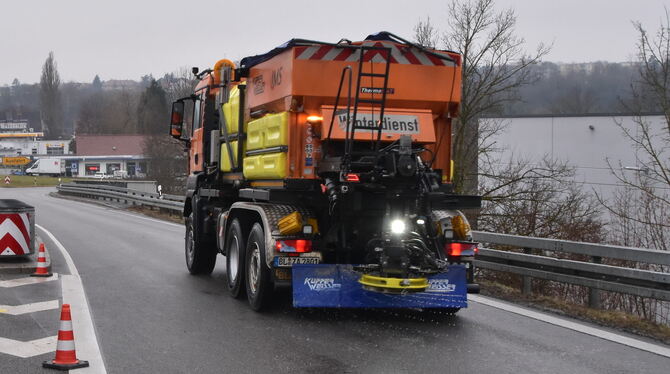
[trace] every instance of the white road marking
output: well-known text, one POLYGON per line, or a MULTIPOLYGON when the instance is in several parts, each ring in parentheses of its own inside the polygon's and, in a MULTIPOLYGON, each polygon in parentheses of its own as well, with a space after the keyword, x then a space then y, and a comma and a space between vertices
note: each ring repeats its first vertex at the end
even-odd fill
POLYGON ((34 277, 26 276, 26 277, 0 281, 0 287, 5 288, 9 288, 38 283, 43 283, 53 281, 59 279, 58 273, 53 273, 53 275, 49 277, 34 277))
POLYGON ((59 308, 60 305, 59 300, 53 300, 49 301, 39 302, 13 306, 7 305, 0 305, 0 314, 20 315, 23 314, 55 309, 59 308))
POLYGON ((27 358, 52 352, 56 350, 57 336, 53 336, 25 342, 0 337, 0 352, 11 355, 23 358, 27 358))
POLYGON ((56 245, 62 254, 65 260, 68 267, 68 270, 72 276, 73 275, 79 276, 78 272, 71 257, 62 244, 57 240, 53 234, 40 225, 36 224, 35 223, 35 227, 43 231, 56 245))
POLYGON ((98 343, 88 303, 82 282, 77 269, 70 255, 61 243, 56 239, 54 235, 43 227, 36 224, 35 226, 46 234, 58 248, 64 257, 71 275, 62 275, 62 279, 61 283, 63 302, 71 305, 73 329, 77 348, 77 355, 80 359, 89 361, 90 367, 77 369, 77 373, 95 373, 106 374, 106 370, 101 352, 98 343))
POLYGON ((531 318, 554 325, 572 330, 624 345, 666 357, 670 357, 670 348, 663 346, 646 342, 641 340, 610 332, 583 324, 564 319, 501 302, 485 297, 478 295, 468 295, 469 302, 471 301, 531 318))

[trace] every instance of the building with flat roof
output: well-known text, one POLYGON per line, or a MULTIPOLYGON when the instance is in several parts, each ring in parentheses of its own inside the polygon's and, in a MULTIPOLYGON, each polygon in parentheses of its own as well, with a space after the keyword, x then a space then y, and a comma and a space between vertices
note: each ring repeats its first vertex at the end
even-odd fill
POLYGON ((69 155, 70 139, 48 140, 43 140, 44 133, 40 132, 28 127, 28 120, 0 120, 0 168, 5 173, 20 169, 34 159, 47 156, 50 157, 64 155, 69 155))
POLYGON ((93 177, 97 173, 101 172, 108 175, 113 175, 118 172, 128 177, 140 178, 146 176, 148 160, 143 154, 143 144, 146 137, 142 135, 76 135, 75 140, 75 155, 62 157, 66 162, 67 175, 77 177, 93 177))

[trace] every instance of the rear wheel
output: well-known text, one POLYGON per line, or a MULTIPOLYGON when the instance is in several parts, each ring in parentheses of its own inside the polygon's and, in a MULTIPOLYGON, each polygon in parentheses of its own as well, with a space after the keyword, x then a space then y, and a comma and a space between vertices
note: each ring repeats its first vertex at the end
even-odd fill
POLYGON ((191 274, 209 274, 212 272, 216 262, 216 249, 203 240, 202 235, 199 235, 194 224, 194 216, 192 212, 186 220, 185 253, 187 268, 191 274))
POLYGON ((245 251, 246 247, 240 223, 238 219, 233 219, 230 225, 226 239, 226 277, 228 289, 230 293, 234 298, 242 297, 244 289, 245 251))
POLYGON ((273 290, 270 275, 270 271, 265 262, 265 237, 263 228, 259 223, 255 223, 252 228, 249 237, 246 249, 246 269, 247 277, 246 288, 248 300, 250 305, 253 310, 258 311, 262 310, 267 304, 273 290))

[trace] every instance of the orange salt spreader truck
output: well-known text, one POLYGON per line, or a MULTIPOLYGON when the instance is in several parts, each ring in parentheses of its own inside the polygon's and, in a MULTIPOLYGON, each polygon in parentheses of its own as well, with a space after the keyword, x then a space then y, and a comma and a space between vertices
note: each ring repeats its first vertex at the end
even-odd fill
POLYGON ((453 312, 467 306, 467 292, 478 292, 472 263, 478 246, 472 239, 468 222, 459 209, 480 207, 480 197, 455 195, 451 183, 451 120, 458 115, 461 94, 461 56, 457 53, 427 49, 387 32, 379 32, 358 43, 344 39, 334 44, 295 38, 267 53, 242 59, 239 66, 223 59, 206 71, 192 70, 200 81, 192 95, 173 102, 170 135, 186 143, 190 160, 184 213, 186 220, 185 253, 188 270, 194 274, 212 273, 218 252, 225 256, 227 287, 234 298, 246 296, 253 310, 263 309, 275 287, 292 286, 294 307, 442 308, 453 312))

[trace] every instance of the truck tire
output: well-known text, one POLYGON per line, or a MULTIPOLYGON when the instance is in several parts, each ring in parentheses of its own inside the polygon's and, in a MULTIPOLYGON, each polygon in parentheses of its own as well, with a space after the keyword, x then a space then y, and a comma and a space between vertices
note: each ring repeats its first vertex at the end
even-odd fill
POLYGON ((251 230, 247 244, 246 255, 246 288, 248 300, 251 307, 254 311, 261 311, 267 304, 273 291, 273 287, 270 277, 270 271, 265 262, 265 237, 263 228, 261 224, 255 223, 251 230))
POLYGON ((245 268, 245 256, 246 244, 239 220, 236 217, 231 223, 226 236, 226 279, 228 290, 233 298, 240 298, 243 294, 244 290, 245 268))
POLYGON ((209 274, 213 271, 216 261, 216 250, 211 245, 207 245, 195 229, 193 212, 191 213, 186 220, 185 253, 187 267, 190 273, 194 275, 201 274, 209 274))

